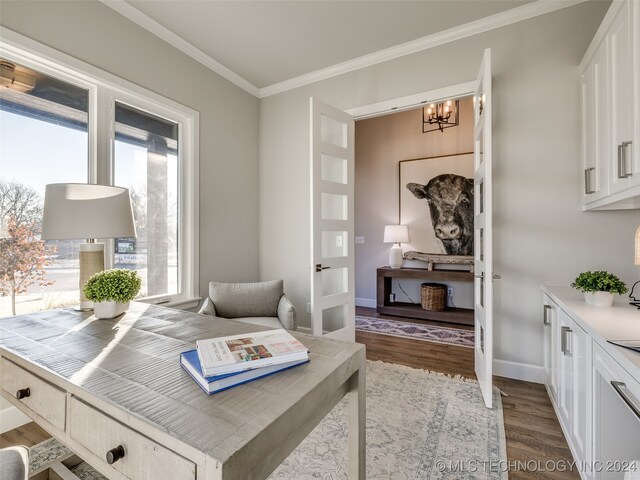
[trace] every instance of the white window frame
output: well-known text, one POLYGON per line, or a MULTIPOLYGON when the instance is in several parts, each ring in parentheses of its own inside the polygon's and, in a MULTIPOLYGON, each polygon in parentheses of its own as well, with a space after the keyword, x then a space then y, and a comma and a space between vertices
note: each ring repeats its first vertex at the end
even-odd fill
MULTIPOLYGON (((178 169, 178 196, 179 200, 178 223, 178 294, 147 297, 139 301, 183 308, 194 308, 199 302, 199 184, 198 180, 199 156, 199 113, 190 108, 19 34, 4 27, 0 27, 0 57, 35 70, 88 90, 89 106, 88 133, 89 183, 111 185, 114 177, 115 113, 115 101, 120 102, 149 113, 169 120, 178 124, 178 169)), ((105 240, 107 251, 111 252, 104 261, 107 269, 113 265, 113 240, 105 240)))

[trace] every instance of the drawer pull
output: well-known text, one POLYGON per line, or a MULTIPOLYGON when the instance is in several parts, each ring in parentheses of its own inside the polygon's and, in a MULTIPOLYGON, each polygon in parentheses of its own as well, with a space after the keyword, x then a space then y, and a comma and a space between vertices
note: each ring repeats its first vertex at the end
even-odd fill
POLYGON ((122 445, 118 445, 118 446, 108 451, 106 455, 106 459, 108 464, 112 464, 116 462, 125 456, 125 451, 123 446, 122 445))
POLYGON ((637 417, 640 419, 640 401, 634 397, 627 387, 625 383, 616 381, 611 381, 612 386, 637 417))
POLYGON ((16 393, 16 397, 18 400, 29 397, 30 395, 30 388, 26 388, 22 389, 19 389, 16 393))

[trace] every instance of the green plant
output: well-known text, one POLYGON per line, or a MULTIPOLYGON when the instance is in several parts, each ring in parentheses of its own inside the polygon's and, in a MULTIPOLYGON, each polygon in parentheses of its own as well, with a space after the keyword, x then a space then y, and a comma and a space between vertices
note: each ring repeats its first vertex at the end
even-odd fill
POLYGON ((627 285, 616 276, 606 271, 588 271, 579 274, 571 285, 571 287, 583 292, 608 292, 614 294, 625 294, 628 290, 627 285))
POLYGON ((97 302, 108 301, 116 301, 121 303, 125 303, 135 298, 139 291, 141 286, 141 280, 136 271, 124 269, 112 269, 100 272, 91 276, 86 283, 83 290, 85 297, 89 300, 97 302))

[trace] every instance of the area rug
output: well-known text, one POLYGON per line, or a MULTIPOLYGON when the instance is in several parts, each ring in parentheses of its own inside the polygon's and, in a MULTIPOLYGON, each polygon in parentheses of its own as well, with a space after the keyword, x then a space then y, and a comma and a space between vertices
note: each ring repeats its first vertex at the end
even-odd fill
MULTIPOLYGON (((386 363, 367 361, 367 455, 366 460, 367 480, 390 480, 483 479, 491 480, 506 479, 508 475, 502 471, 507 459, 502 405, 499 391, 494 388, 494 409, 485 408, 477 381, 386 363)), ((269 478, 273 480, 329 480, 346 479, 347 454, 346 399, 342 400, 269 478)))
MULTIPOLYGON (((476 381, 387 363, 367 361, 367 404, 366 458, 367 480, 438 480, 442 479, 487 480, 507 480, 507 474, 503 471, 507 459, 502 405, 499 391, 494 388, 494 409, 486 409, 476 381)), ((273 480, 330 480, 347 479, 347 400, 343 399, 269 478, 273 480)), ((39 471, 51 463, 67 457, 70 453, 61 443, 51 438, 31 448, 31 472, 39 471)), ((81 480, 107 480, 85 463, 71 469, 81 480)))
POLYGON ((363 316, 355 316, 356 330, 371 332, 392 336, 415 339, 439 343, 473 348, 474 344, 474 332, 472 331, 453 328, 416 324, 406 322, 375 318, 363 316))

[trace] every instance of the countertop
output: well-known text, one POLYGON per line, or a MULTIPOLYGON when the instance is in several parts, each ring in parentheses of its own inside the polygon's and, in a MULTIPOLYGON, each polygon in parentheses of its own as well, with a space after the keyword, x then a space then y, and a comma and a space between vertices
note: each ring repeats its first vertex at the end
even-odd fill
POLYGON ((640 382, 640 353, 608 343, 607 340, 640 340, 640 310, 628 304, 628 296, 616 296, 612 307, 597 307, 589 305, 584 301, 583 293, 567 286, 549 286, 543 285, 542 290, 564 311, 575 321, 632 376, 640 382))

